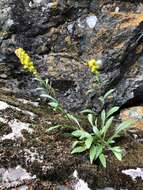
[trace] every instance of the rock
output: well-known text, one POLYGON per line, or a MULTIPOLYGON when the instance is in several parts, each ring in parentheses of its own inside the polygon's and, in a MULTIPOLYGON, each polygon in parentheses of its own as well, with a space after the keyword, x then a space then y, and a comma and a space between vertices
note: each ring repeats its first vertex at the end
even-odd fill
POLYGON ((143 132, 143 107, 141 106, 136 106, 138 107, 133 107, 126 109, 122 110, 120 114, 120 117, 122 121, 129 120, 133 120, 134 124, 130 127, 132 128, 136 128, 134 129, 142 130, 143 132))
MULTIPOLYGON (((85 93, 89 88, 93 76, 85 66, 82 64, 92 58, 101 59, 103 63, 103 69, 101 73, 102 85, 102 94, 110 88, 116 88, 116 93, 114 96, 114 104, 121 106, 125 104, 130 100, 142 95, 142 40, 142 25, 143 17, 142 12, 138 11, 139 4, 135 4, 128 2, 122 2, 102 1, 98 2, 94 0, 89 4, 86 0, 82 1, 82 3, 69 1, 56 1, 29 1, 23 0, 23 3, 20 3, 16 0, 12 4, 11 1, 1 1, 0 4, 2 13, 0 18, 1 28, 1 51, 0 60, 6 67, 8 71, 4 72, 12 81, 17 75, 20 81, 24 81, 24 87, 28 90, 19 91, 19 93, 29 92, 28 95, 33 92, 30 77, 25 80, 25 74, 21 68, 17 58, 15 57, 14 53, 15 47, 23 47, 30 54, 43 77, 49 76, 52 81, 63 81, 67 87, 65 89, 70 91, 70 94, 59 90, 59 98, 64 100, 65 107, 69 109, 76 110, 82 109, 90 101, 85 94, 85 93), (65 81, 71 80, 75 85, 73 86, 67 85, 65 81), (115 11, 116 7, 120 8, 120 12, 115 11)), ((92 103, 94 107, 98 104, 96 100, 100 93, 96 93, 92 103)), ((16 85, 13 89, 18 93, 16 85)))
POLYGON ((15 139, 3 139, 0 144, 0 168, 8 167, 13 168, 20 165, 33 175, 35 174, 40 181, 40 186, 36 189, 56 189, 57 184, 64 184, 65 180, 72 174, 76 168, 79 172, 80 178, 86 181, 91 189, 95 190, 95 184, 100 187, 120 187, 139 190, 142 189, 142 183, 133 182, 121 174, 122 169, 137 167, 143 166, 143 159, 142 144, 133 141, 129 138, 122 142, 127 154, 123 160, 123 162, 119 162, 108 153, 107 169, 103 170, 98 164, 90 165, 86 155, 80 155, 74 156, 70 154, 71 139, 59 131, 51 134, 47 133, 47 129, 52 126, 59 124, 64 125, 67 121, 57 113, 51 112, 45 102, 37 107, 31 103, 35 101, 35 89, 38 85, 32 80, 32 76, 24 71, 14 53, 15 49, 19 47, 23 48, 28 52, 41 75, 44 78, 48 77, 58 92, 58 97, 66 108, 74 111, 78 111, 88 105, 95 107, 99 107, 97 100, 98 97, 110 88, 115 88, 115 92, 112 99, 112 105, 126 106, 131 104, 130 100, 134 102, 139 98, 142 103, 143 72, 142 65, 143 61, 142 54, 143 47, 142 42, 143 22, 143 15, 139 8, 139 3, 124 1, 101 0, 101 1, 94 0, 90 1, 85 0, 81 1, 66 0, 58 1, 54 4, 55 1, 36 0, 32 1, 28 0, 0 0, 0 8, 0 75, 8 78, 0 78, 0 114, 2 117, 0 124, 0 137, 6 137, 14 131, 10 126, 16 124, 24 129, 23 123, 28 124, 28 127, 32 126, 32 134, 25 130, 20 131, 20 135, 15 139), (101 91, 96 90, 92 97, 87 97, 86 93, 94 76, 84 64, 84 63, 93 58, 101 60, 102 68, 100 75, 102 83, 101 91), (114 10, 119 7, 119 12, 114 10), (17 121, 12 125, 11 121, 17 121))

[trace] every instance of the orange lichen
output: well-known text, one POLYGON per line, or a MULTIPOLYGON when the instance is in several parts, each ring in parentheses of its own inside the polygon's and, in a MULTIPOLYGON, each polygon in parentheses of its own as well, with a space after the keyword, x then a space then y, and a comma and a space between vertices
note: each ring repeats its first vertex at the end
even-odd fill
POLYGON ((118 23, 119 28, 122 29, 130 27, 135 27, 140 24, 143 20, 143 13, 136 13, 136 14, 131 12, 127 13, 122 13, 124 12, 117 13, 113 12, 112 11, 111 16, 118 18, 122 18, 121 19, 123 18, 123 21, 118 23))

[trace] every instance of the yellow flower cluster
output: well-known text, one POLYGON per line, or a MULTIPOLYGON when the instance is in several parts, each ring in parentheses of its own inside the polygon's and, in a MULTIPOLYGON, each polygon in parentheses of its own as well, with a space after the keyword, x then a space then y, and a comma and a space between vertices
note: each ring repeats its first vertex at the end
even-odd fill
POLYGON ((88 61, 86 65, 92 70, 90 71, 96 74, 99 74, 99 71, 100 67, 97 63, 95 59, 92 59, 88 61))
POLYGON ((16 57, 17 56, 20 60, 21 64, 22 64, 24 69, 26 69, 36 77, 38 76, 38 73, 35 67, 34 66, 34 65, 29 56, 24 50, 25 49, 19 48, 15 50, 16 57))

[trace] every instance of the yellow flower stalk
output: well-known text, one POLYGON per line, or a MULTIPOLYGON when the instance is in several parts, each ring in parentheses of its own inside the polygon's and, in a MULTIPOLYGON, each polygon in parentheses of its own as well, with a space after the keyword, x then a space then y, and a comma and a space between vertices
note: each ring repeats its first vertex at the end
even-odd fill
POLYGON ((37 70, 34 65, 29 56, 25 51, 24 49, 20 48, 16 49, 15 52, 16 56, 20 59, 20 61, 23 66, 23 68, 27 70, 31 73, 36 77, 38 77, 38 73, 37 70))
POLYGON ((94 74, 99 74, 99 72, 100 66, 98 65, 96 60, 94 59, 92 59, 88 61, 86 65, 90 68, 91 72, 96 73, 94 74))

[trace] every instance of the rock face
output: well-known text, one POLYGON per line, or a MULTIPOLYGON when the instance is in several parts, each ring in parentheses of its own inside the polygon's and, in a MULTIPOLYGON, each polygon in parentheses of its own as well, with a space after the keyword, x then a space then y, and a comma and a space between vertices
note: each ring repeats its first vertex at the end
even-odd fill
MULTIPOLYGON (((81 2, 77 1, 30 1, 26 0, 18 1, 4 1, 0 0, 1 13, 0 19, 1 33, 0 31, 1 49, 0 62, 1 72, 0 76, 2 85, 5 81, 8 87, 16 89, 19 84, 25 77, 18 61, 14 54, 15 47, 23 47, 31 55, 42 76, 47 76, 52 79, 54 85, 59 88, 61 99, 64 99, 65 104, 70 109, 79 109, 83 106, 87 99, 85 92, 89 87, 93 76, 82 63, 92 58, 101 59, 103 63, 103 68, 101 74, 103 92, 111 88, 115 88, 116 92, 114 96, 114 103, 121 106, 132 100, 139 98, 142 102, 142 66, 143 62, 142 53, 143 47, 142 42, 143 22, 142 5, 139 1, 135 3, 123 1, 114 2, 110 1, 98 1, 94 0, 89 2, 85 0, 81 2), (7 76, 11 76, 11 81, 6 82, 7 76), (20 73, 18 80, 14 77, 20 73)), ((95 97, 100 96, 97 92, 93 97, 93 103, 97 104, 95 97)), ((23 86, 31 86, 30 81, 23 86)), ((29 93, 31 88, 28 89, 29 93)))
MULTIPOLYGON (((142 150, 143 146, 140 142, 134 142, 127 138, 121 142, 128 153, 122 163, 117 161, 110 155, 108 155, 109 161, 107 169, 103 170, 96 165, 90 166, 86 156, 74 156, 70 154, 71 139, 59 132, 49 135, 46 129, 50 126, 65 122, 59 115, 49 111, 46 105, 35 106, 38 104, 33 97, 36 85, 29 74, 24 71, 14 53, 14 50, 19 47, 24 48, 31 56, 42 77, 47 77, 51 80, 53 85, 58 91, 59 98, 68 109, 75 110, 81 109, 87 104, 92 106, 98 108, 97 98, 106 91, 111 88, 115 88, 115 92, 112 99, 112 103, 123 107, 142 103, 143 81, 143 8, 142 1, 130 1, 94 0, 90 1, 86 0, 79 1, 67 0, 52 1, 48 0, 0 0, 0 107, 0 181, 2 172, 7 171, 5 168, 9 166, 12 171, 18 166, 26 169, 31 176, 36 175, 40 180, 44 180, 43 185, 37 188, 38 189, 57 189, 54 183, 59 183, 64 184, 69 175, 73 173, 74 169, 78 169, 81 178, 85 179, 93 190, 96 189, 95 184, 102 188, 106 186, 120 187, 139 190, 143 189, 142 181, 138 180, 138 184, 120 173, 122 169, 139 167, 143 165, 143 154, 142 150), (93 58, 102 60, 103 65, 100 75, 102 85, 100 93, 96 88, 92 96, 88 98, 85 92, 88 90, 94 76, 84 64, 88 60, 93 58)), ((35 185, 32 189, 36 189, 35 185)))

